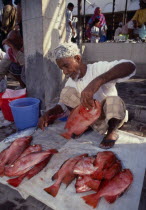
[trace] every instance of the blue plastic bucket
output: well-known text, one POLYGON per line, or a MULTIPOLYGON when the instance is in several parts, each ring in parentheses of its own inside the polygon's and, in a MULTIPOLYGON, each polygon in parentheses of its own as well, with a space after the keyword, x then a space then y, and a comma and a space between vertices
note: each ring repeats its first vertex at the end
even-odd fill
POLYGON ((37 126, 38 121, 39 117, 39 106, 40 100, 35 98, 27 97, 29 98, 25 98, 17 99, 11 102, 10 102, 9 106, 10 105, 14 119, 15 124, 18 130, 22 130, 30 127, 34 127, 37 126))

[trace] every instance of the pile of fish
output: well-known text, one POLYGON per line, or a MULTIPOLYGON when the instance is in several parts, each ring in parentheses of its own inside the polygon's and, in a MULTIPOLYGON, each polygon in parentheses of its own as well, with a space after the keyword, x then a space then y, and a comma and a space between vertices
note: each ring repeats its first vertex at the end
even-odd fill
POLYGON ((27 137, 22 137, 17 139, 7 148, 0 153, 0 176, 16 177, 7 181, 10 185, 11 185, 15 187, 19 186, 19 185, 22 181, 25 178, 29 179, 31 178, 37 174, 46 166, 53 154, 59 152, 55 149, 45 150, 47 151, 43 150, 42 149, 41 145, 30 145, 30 144, 32 140, 32 136, 25 136, 27 137))
POLYGON ((97 193, 87 195, 82 197, 86 203, 94 208, 98 205, 100 198, 104 197, 107 202, 112 203, 120 196, 124 193, 126 189, 130 186, 133 180, 133 175, 129 169, 122 169, 121 161, 119 160, 113 152, 109 151, 105 151, 101 152, 98 152, 96 156, 88 156, 88 154, 85 154, 68 159, 54 175, 51 180, 56 180, 53 185, 44 189, 48 193, 54 197, 56 196, 59 190, 61 183, 65 183, 67 187, 76 177, 75 189, 76 187, 76 193, 80 193, 89 191, 93 190, 97 193))
POLYGON ((95 99, 95 107, 89 110, 83 106, 81 105, 78 106, 74 109, 72 111, 66 123, 65 128, 68 131, 60 135, 64 137, 64 138, 69 139, 73 136, 78 136, 84 133, 84 131, 86 131, 91 124, 92 124, 100 117, 101 113, 101 104, 97 101, 95 99))

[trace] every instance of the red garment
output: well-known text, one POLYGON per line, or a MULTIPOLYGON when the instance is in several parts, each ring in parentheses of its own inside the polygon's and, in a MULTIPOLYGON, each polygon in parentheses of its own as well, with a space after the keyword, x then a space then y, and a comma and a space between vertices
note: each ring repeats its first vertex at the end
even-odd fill
POLYGON ((8 54, 11 61, 15 63, 17 63, 17 61, 14 55, 12 48, 9 48, 8 50, 8 54))

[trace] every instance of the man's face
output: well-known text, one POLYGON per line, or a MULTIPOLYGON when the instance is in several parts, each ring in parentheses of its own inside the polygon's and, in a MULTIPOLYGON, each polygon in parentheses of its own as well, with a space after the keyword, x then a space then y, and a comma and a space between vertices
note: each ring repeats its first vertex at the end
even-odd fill
POLYGON ((97 8, 96 11, 97 14, 101 14, 101 8, 97 8))
POLYGON ((69 7, 67 8, 71 11, 73 11, 74 7, 69 7))
POLYGON ((59 67, 63 72, 66 76, 70 77, 74 80, 76 80, 80 78, 81 70, 80 72, 81 56, 78 55, 74 57, 63 58, 57 59, 56 62, 59 67))

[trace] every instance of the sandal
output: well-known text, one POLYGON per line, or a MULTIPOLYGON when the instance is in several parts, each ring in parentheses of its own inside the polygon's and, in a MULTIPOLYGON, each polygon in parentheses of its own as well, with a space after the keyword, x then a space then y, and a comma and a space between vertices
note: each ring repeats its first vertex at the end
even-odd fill
POLYGON ((114 141, 114 139, 110 139, 109 137, 109 139, 105 139, 105 136, 99 145, 100 148, 105 149, 109 149, 113 147, 119 136, 118 134, 114 133, 115 139, 114 141))

